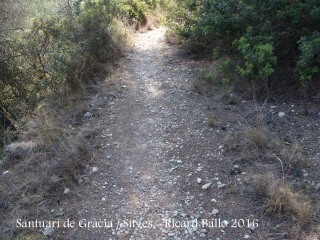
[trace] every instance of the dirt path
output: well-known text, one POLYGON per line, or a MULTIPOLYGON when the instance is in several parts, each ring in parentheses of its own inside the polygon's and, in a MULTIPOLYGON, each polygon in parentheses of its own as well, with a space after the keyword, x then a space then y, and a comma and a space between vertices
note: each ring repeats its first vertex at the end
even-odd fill
POLYGON ((42 234, 53 240, 159 240, 186 240, 193 239, 228 240, 251 239, 260 240, 307 239, 319 239, 320 200, 319 159, 320 113, 319 94, 312 100, 304 101, 300 99, 284 101, 271 100, 260 102, 233 91, 237 81, 230 85, 219 71, 219 61, 194 60, 179 47, 166 44, 164 28, 159 28, 148 32, 135 34, 132 48, 119 62, 107 79, 89 87, 87 93, 77 97, 76 105, 67 109, 39 121, 31 121, 25 134, 19 141, 8 146, 5 163, 14 166, 2 173, 4 189, 0 203, 5 221, 0 222, 0 239, 11 239, 15 230, 31 236, 16 239, 40 239, 42 234), (60 221, 56 226, 26 227, 15 225, 17 219, 60 221), (89 145, 90 161, 83 146, 85 142, 89 145), (87 165, 81 175, 77 176, 84 161, 87 165), (77 185, 71 184, 71 180, 79 181, 77 185), (78 154, 86 154, 83 158, 78 154), (38 127, 40 132, 34 131, 38 127))
MULTIPOLYGON (((120 62, 117 72, 112 78, 112 82, 117 82, 113 92, 108 85, 106 92, 100 92, 92 101, 92 105, 100 104, 105 111, 98 117, 91 120, 88 124, 101 129, 96 144, 99 149, 88 169, 90 172, 94 166, 99 168, 98 172, 84 178, 74 203, 67 210, 67 215, 77 223, 83 221, 80 225, 66 231, 65 239, 184 239, 212 239, 219 236, 223 239, 235 239, 225 236, 225 228, 218 226, 210 227, 202 222, 218 219, 217 208, 226 215, 219 217, 221 221, 235 217, 233 207, 241 208, 231 198, 225 199, 223 185, 228 179, 219 172, 219 163, 224 161, 219 143, 219 131, 209 128, 206 120, 208 113, 206 99, 192 92, 193 62, 184 60, 180 57, 177 48, 166 45, 163 28, 135 35, 133 50, 120 62), (95 224, 101 220, 105 223, 98 228, 95 224), (202 186, 212 182, 212 186, 202 186)), ((241 230, 241 236, 245 230, 241 230)))

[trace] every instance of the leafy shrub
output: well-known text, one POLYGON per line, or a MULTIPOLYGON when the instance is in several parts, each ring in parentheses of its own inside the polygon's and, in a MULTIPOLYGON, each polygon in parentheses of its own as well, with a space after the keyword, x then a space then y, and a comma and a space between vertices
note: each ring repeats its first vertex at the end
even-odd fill
POLYGON ((265 1, 260 0, 256 1, 243 0, 239 1, 228 0, 224 1, 212 0, 178 0, 172 1, 168 9, 170 9, 167 19, 168 26, 179 34, 192 40, 199 46, 204 46, 208 48, 219 48, 221 52, 226 52, 234 56, 240 56, 241 62, 239 68, 241 75, 258 80, 266 79, 275 72, 279 72, 283 67, 284 64, 297 73, 296 76, 302 83, 306 83, 319 75, 319 55, 320 43, 319 39, 320 25, 320 2, 315 0, 309 0, 285 1, 281 0, 265 1))
POLYGON ((196 25, 198 19, 196 18, 199 14, 199 9, 195 7, 195 1, 191 0, 186 1, 180 0, 177 0, 173 1, 169 1, 166 5, 165 7, 166 11, 165 22, 168 27, 183 37, 196 39, 196 34, 194 34, 195 30, 194 28, 196 25))
POLYGON ((234 45, 236 45, 241 55, 244 60, 244 67, 239 66, 239 71, 242 76, 250 78, 256 80, 265 79, 272 74, 274 70, 273 67, 276 63, 276 58, 273 51, 273 45, 269 42, 263 43, 263 39, 264 40, 272 39, 265 37, 264 39, 258 38, 258 40, 254 38, 250 35, 251 29, 246 32, 250 32, 246 36, 242 36, 238 41, 238 39, 234 41, 234 45))
POLYGON ((149 10, 152 10, 164 4, 164 0, 120 0, 115 3, 116 8, 117 10, 117 14, 122 20, 126 20, 129 24, 133 25, 137 28, 146 24, 147 22, 147 17, 149 10))
POLYGON ((129 21, 139 27, 147 22, 147 13, 150 9, 154 9, 162 4, 163 0, 76 0, 66 1, 54 0, 50 1, 42 0, 30 0, 26 2, 21 0, 4 0, 0 7, 0 14, 7 17, 0 19, 0 106, 7 118, 14 121, 21 119, 26 115, 31 113, 39 103, 51 96, 58 95, 67 95, 79 89, 86 82, 90 81, 94 75, 100 72, 100 66, 114 60, 120 53, 121 36, 115 31, 115 18, 120 18, 129 21))
MULTIPOLYGON (((30 23, 25 24, 31 27, 25 29, 11 30, 17 25, 3 24, 7 28, 0 32, 0 104, 10 119, 16 120, 29 113, 43 100, 53 95, 68 94, 78 89, 83 82, 89 81, 96 72, 98 64, 110 62, 115 56, 119 55, 119 45, 115 40, 112 24, 116 11, 114 4, 107 0, 83 0, 79 1, 70 1, 70 5, 62 7, 59 11, 52 11, 56 14, 35 14, 39 17, 32 18, 30 23)), ((25 21, 30 19, 26 17, 25 21)))
POLYGON ((146 3, 142 1, 121 1, 119 5, 118 4, 118 9, 119 15, 124 17, 125 18, 129 21, 129 23, 136 25, 136 27, 137 27, 146 23, 147 19, 146 13, 147 7, 146 3))
POLYGON ((300 80, 304 83, 306 83, 311 80, 314 76, 320 72, 320 33, 318 32, 314 32, 311 36, 307 37, 305 36, 301 37, 300 41, 298 42, 299 44, 299 48, 301 52, 300 58, 297 64, 297 69, 300 80))

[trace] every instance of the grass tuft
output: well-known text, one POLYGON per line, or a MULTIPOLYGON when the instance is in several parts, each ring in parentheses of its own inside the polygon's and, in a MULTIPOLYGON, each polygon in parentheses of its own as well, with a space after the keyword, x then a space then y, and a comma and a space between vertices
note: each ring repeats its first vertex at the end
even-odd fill
POLYGON ((291 218, 292 220, 299 228, 304 227, 310 224, 313 218, 312 210, 312 206, 310 200, 306 197, 298 193, 294 193, 289 184, 277 178, 272 175, 267 176, 269 177, 262 176, 259 180, 256 190, 256 195, 266 200, 267 209, 266 211, 271 214, 275 214, 279 218, 291 218))
POLYGON ((85 167, 85 163, 89 160, 89 150, 87 146, 87 141, 82 135, 82 133, 64 125, 56 119, 46 120, 35 125, 31 124, 22 135, 20 140, 8 146, 0 165, 0 173, 6 172, 0 175, 0 217, 6 225, 0 224, 0 234, 6 239, 10 239, 9 235, 21 234, 18 239, 42 239, 35 236, 27 237, 23 237, 21 230, 13 228, 17 219, 28 220, 33 220, 38 219, 38 215, 44 218, 51 216, 49 210, 59 205, 60 200, 66 197, 64 193, 65 188, 72 188, 78 181, 78 177, 83 171, 85 167), (3 229, 8 229, 8 231, 2 233, 3 229))
POLYGON ((264 150, 268 148, 269 144, 268 133, 266 129, 267 128, 262 127, 258 126, 260 127, 249 127, 245 133, 246 138, 255 146, 259 149, 262 150, 264 150))
POLYGON ((219 121, 217 117, 212 115, 211 115, 209 116, 208 117, 208 125, 211 127, 217 127, 219 125, 219 121))

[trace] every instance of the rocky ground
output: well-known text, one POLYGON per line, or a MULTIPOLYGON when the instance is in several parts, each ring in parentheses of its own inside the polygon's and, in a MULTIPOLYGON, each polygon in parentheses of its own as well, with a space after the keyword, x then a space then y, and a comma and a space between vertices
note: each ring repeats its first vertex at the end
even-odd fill
MULTIPOLYGON (((298 106, 293 103, 269 103, 260 108, 258 103, 237 99, 236 105, 209 98, 194 91, 194 82, 198 75, 198 71, 206 63, 189 59, 178 47, 166 45, 164 28, 158 28, 149 32, 136 34, 134 38, 134 46, 119 63, 113 75, 100 84, 100 89, 88 102, 88 111, 84 117, 85 127, 98 129, 99 133, 94 140, 94 153, 85 173, 80 179, 77 188, 70 190, 70 198, 61 204, 61 209, 53 209, 53 214, 62 211, 65 219, 75 220, 75 226, 54 232, 50 237, 54 239, 140 239, 222 239, 285 239, 288 233, 284 230, 277 230, 286 220, 274 220, 265 213, 263 203, 256 201, 247 186, 256 174, 277 173, 279 164, 272 162, 254 162, 246 160, 236 152, 230 153, 231 144, 225 141, 235 133, 241 133, 250 123, 256 113, 262 109, 271 129, 281 135, 281 130, 286 125, 285 136, 290 140, 297 138, 303 142, 312 141, 308 150, 312 157, 312 165, 302 171, 303 177, 296 184, 307 184, 314 197, 319 199, 320 181, 317 175, 319 156, 319 106, 317 101, 307 106, 309 115, 304 112, 304 106, 298 106), (217 122, 212 123, 211 115, 216 117, 217 122), (303 120, 304 125, 299 124, 303 120)), ((234 142, 235 149, 242 142, 234 142)))

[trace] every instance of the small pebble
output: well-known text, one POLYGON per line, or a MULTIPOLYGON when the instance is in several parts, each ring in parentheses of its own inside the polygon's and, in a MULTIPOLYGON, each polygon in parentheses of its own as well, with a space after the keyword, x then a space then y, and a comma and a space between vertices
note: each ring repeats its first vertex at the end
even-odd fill
POLYGON ((204 185, 203 184, 202 189, 206 190, 207 189, 211 186, 211 183, 208 183, 204 185))
POLYGON ((211 215, 212 215, 216 216, 219 212, 219 210, 217 209, 213 209, 211 213, 211 215))
POLYGON ((43 231, 43 235, 48 236, 49 236, 53 235, 54 231, 54 229, 52 228, 45 228, 43 231))
POLYGON ((236 169, 240 169, 240 166, 238 165, 234 165, 233 168, 236 169))
POLYGON ((93 167, 92 169, 92 173, 97 173, 99 170, 99 168, 97 167, 93 167))
POLYGON ((84 117, 89 118, 90 118, 94 115, 92 113, 88 112, 87 111, 84 115, 84 117))
POLYGON ((68 189, 67 187, 64 191, 64 194, 68 194, 70 191, 69 187, 68 189))

